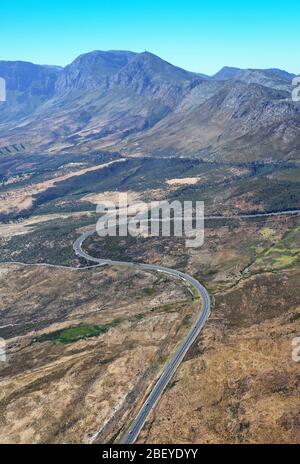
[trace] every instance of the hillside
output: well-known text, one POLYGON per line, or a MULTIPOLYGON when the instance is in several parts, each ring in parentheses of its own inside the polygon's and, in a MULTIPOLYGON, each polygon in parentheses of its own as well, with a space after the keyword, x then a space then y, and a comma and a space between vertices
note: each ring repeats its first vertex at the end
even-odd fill
POLYGON ((300 104, 292 101, 291 96, 293 75, 278 69, 242 69, 225 67, 212 77, 190 72, 175 66, 148 52, 136 53, 125 51, 95 51, 80 56, 64 68, 37 65, 23 62, 0 62, 0 75, 6 79, 8 96, 6 102, 1 104, 0 121, 0 146, 10 145, 22 140, 29 152, 66 153, 84 153, 97 149, 107 149, 120 152, 127 156, 138 155, 189 156, 212 160, 298 160, 300 127, 300 104))

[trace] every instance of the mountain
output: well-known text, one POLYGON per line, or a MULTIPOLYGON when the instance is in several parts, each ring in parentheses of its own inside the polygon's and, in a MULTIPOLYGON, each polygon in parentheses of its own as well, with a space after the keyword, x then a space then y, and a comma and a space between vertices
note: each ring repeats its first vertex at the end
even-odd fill
MULTIPOLYGON (((17 125, 9 128, 9 138, 5 139, 4 145, 9 145, 8 141, 23 136, 27 145, 34 149, 68 150, 73 149, 88 150, 94 146, 108 146, 135 132, 141 131, 152 126, 174 109, 189 91, 205 79, 200 76, 172 65, 148 52, 137 54, 129 52, 112 52, 94 52, 82 55, 58 74, 55 84, 54 93, 41 105, 36 110, 22 118, 16 119, 17 125)), ((0 125, 0 135, 7 134, 7 126, 0 125)), ((6 85, 10 86, 9 79, 6 85)))
POLYGON ((272 74, 276 76, 284 79, 288 79, 292 80, 296 75, 292 73, 290 73, 284 70, 273 68, 269 69, 266 69, 265 72, 272 74))
POLYGON ((0 62, 0 73, 7 81, 8 101, 0 106, 0 128, 1 146, 10 145, 21 140, 32 151, 43 151, 51 153, 72 152, 87 152, 103 148, 121 152, 126 155, 193 156, 208 159, 250 160, 263 159, 299 159, 300 142, 300 104, 291 100, 291 80, 294 75, 278 69, 243 69, 227 67, 223 68, 211 78, 176 67, 149 52, 137 53, 126 51, 94 51, 80 56, 64 68, 37 65, 21 62, 0 62))
POLYGON ((194 103, 188 106, 184 100, 178 109, 171 113, 152 128, 127 140, 124 149, 130 148, 130 152, 145 153, 161 156, 167 154, 186 156, 196 156, 210 160, 254 161, 258 159, 299 159, 300 141, 300 103, 294 103, 287 92, 269 88, 260 85, 241 82, 226 81, 226 83, 215 88, 208 99, 199 99, 199 104, 195 103, 198 96, 194 91, 195 98, 188 97, 194 103), (151 146, 151 152, 147 150, 151 146), (184 112, 180 111, 183 106, 184 112))
POLYGON ((233 78, 241 71, 243 71, 239 68, 226 66, 224 67, 214 75, 213 74, 212 79, 217 80, 228 80, 233 78))
POLYGON ((292 80, 295 75, 279 69, 243 69, 231 67, 224 67, 212 77, 211 79, 220 81, 231 80, 241 81, 250 84, 252 83, 262 85, 267 87, 274 88, 281 90, 289 90, 292 80))
POLYGON ((252 82, 256 79, 256 83, 260 83, 264 86, 264 76, 268 76, 270 80, 273 78, 274 80, 281 79, 285 81, 290 80, 290 81, 297 75, 278 69, 274 68, 270 69, 244 69, 232 67, 225 66, 219 71, 210 78, 216 80, 231 80, 229 79, 245 80, 249 79, 250 81, 252 75, 252 82), (262 81, 258 82, 260 75, 262 81))
POLYGON ((167 104, 168 106, 173 107, 181 100, 182 96, 188 92, 196 85, 203 81, 203 77, 172 65, 153 54, 148 52, 144 52, 135 56, 128 64, 119 71, 111 83, 111 87, 118 87, 132 91, 135 95, 144 96, 157 99, 167 104))
POLYGON ((192 78, 197 78, 198 74, 189 72, 181 68, 174 66, 155 55, 149 52, 144 52, 136 55, 126 66, 122 68, 116 77, 115 83, 125 85, 131 84, 135 85, 135 83, 140 84, 141 81, 144 81, 146 85, 156 82, 160 84, 167 83, 181 83, 191 79, 192 78))
POLYGON ((106 87, 110 79, 136 55, 134 52, 126 51, 94 51, 79 56, 69 65, 62 70, 56 82, 56 93, 61 94, 76 90, 84 91, 96 89, 103 86, 106 87))
POLYGON ((247 70, 242 70, 234 76, 235 80, 244 82, 248 84, 256 84, 276 89, 289 91, 291 86, 291 81, 294 76, 279 70, 272 70, 268 69, 264 70, 256 69, 245 69, 247 70))
POLYGON ((53 96, 55 92, 55 84, 61 68, 56 67, 37 65, 32 63, 19 61, 15 62, 4 61, 0 61, 0 76, 6 80, 7 96, 7 102, 1 104, 0 121, 12 120, 12 122, 19 118, 31 113, 44 102, 53 96))

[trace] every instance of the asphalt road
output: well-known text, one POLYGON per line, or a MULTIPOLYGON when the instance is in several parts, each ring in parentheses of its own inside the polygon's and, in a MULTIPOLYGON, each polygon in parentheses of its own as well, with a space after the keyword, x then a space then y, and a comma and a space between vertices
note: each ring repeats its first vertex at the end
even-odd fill
POLYGON ((219 215, 211 216, 205 216, 205 220, 214 220, 235 219, 251 219, 256 218, 271 217, 284 216, 288 216, 300 213, 300 212, 299 208, 294 210, 288 210, 273 212, 263 213, 255 213, 245 214, 226 216, 219 215))
MULTIPOLYGON (((120 441, 123 444, 131 444, 135 442, 149 415, 183 359, 189 349, 201 331, 210 314, 211 308, 210 297, 206 289, 195 279, 189 275, 176 270, 156 265, 135 263, 97 258, 91 256, 81 248, 84 241, 95 233, 95 229, 82 234, 74 243, 73 248, 76 254, 99 265, 119 265, 129 267, 140 268, 159 272, 173 276, 191 284, 196 290, 201 297, 202 303, 198 318, 178 350, 165 367, 158 380, 133 421, 129 428, 120 441)), ((206 216, 204 220, 233 219, 245 219, 285 215, 299 214, 300 210, 294 210, 290 211, 282 211, 270 213, 262 213, 234 216, 206 216)))
POLYGON ((162 393, 170 381, 176 370, 182 361, 188 350, 199 334, 209 316, 211 307, 209 294, 203 286, 195 279, 189 275, 176 270, 156 265, 134 263, 97 258, 91 256, 82 249, 83 242, 89 237, 95 233, 94 229, 83 234, 74 242, 73 247, 76 254, 90 261, 96 262, 97 264, 104 265, 108 264, 113 265, 120 265, 128 267, 132 267, 159 272, 173 276, 190 284, 194 287, 201 297, 202 303, 197 321, 193 325, 183 343, 175 354, 165 367, 157 382, 135 418, 129 428, 119 443, 126 444, 134 443, 151 411, 156 404, 162 393))
MULTIPOLYGON (((148 264, 143 264, 97 258, 91 256, 81 248, 84 241, 95 233, 95 230, 91 230, 81 235, 73 244, 73 248, 76 254, 98 265, 117 265, 144 269, 159 272, 173 276, 191 284, 197 291, 202 299, 202 303, 197 321, 194 324, 179 349, 165 367, 157 382, 127 431, 120 441, 123 444, 130 444, 135 442, 146 420, 183 359, 191 345, 199 334, 210 314, 211 307, 209 294, 203 286, 195 279, 188 275, 176 270, 160 266, 148 264)), ((272 213, 262 213, 234 216, 206 216, 205 220, 218 219, 245 219, 274 216, 299 214, 300 210, 292 210, 290 211, 280 211, 272 213)), ((38 266, 48 266, 58 268, 69 268, 66 266, 54 265, 42 263, 38 266)), ((19 264, 31 266, 35 266, 36 264, 30 264, 15 262, 0 263, 3 264, 19 264)), ((70 268, 76 270, 80 270, 83 268, 70 268)))

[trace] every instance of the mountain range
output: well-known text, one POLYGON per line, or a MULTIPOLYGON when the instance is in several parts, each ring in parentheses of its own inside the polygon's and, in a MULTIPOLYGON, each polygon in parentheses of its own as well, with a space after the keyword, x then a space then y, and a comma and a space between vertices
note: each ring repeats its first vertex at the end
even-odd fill
POLYGON ((80 56, 65 67, 40 65, 24 62, 0 61, 0 76, 6 80, 7 101, 0 103, 0 146, 23 143, 30 152, 60 153, 85 152, 105 149, 119 152, 126 156, 180 156, 195 157, 207 160, 250 161, 257 160, 298 160, 300 150, 300 104, 291 100, 293 74, 278 69, 245 69, 226 67, 213 76, 190 72, 175 66, 148 52, 138 53, 127 51, 95 51, 80 56))

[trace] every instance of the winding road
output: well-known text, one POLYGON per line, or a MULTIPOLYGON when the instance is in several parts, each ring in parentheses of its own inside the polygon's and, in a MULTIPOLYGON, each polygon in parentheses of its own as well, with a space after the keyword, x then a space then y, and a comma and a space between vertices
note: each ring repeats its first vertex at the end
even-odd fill
MULTIPOLYGON (((73 247, 75 254, 100 265, 114 265, 131 267, 159 272, 173 276, 193 286, 201 298, 202 302, 197 320, 190 330, 187 336, 175 354, 165 367, 158 380, 154 386, 151 392, 144 402, 129 428, 120 441, 121 444, 131 444, 135 442, 149 415, 165 389, 191 346, 201 331, 206 322, 209 317, 211 310, 210 296, 204 286, 199 283, 196 279, 189 275, 173 269, 157 265, 136 263, 97 258, 90 255, 81 248, 85 240, 93 235, 97 231, 94 229, 84 233, 74 242, 73 247)), ((282 211, 266 213, 258 213, 246 215, 232 216, 206 216, 204 220, 246 219, 299 214, 300 210, 293 210, 291 211, 282 211)))
MULTIPOLYGON (((131 444, 135 442, 149 415, 173 376, 176 370, 182 361, 190 347, 196 339, 206 322, 210 314, 211 308, 210 296, 204 286, 191 276, 176 270, 157 265, 127 262, 114 260, 97 258, 90 255, 82 249, 83 243, 97 231, 94 229, 84 233, 74 242, 73 247, 75 254, 85 259, 98 265, 114 265, 123 266, 159 272, 172 276, 185 282, 193 286, 201 298, 202 302, 198 317, 185 339, 173 357, 164 368, 159 378, 141 407, 138 413, 132 422, 129 428, 120 440, 121 444, 131 444)), ((289 211, 281 211, 270 213, 262 213, 234 216, 206 216, 204 220, 235 219, 246 219, 275 216, 300 214, 300 210, 293 210, 289 211)), ((54 265, 44 263, 40 263, 39 266, 47 266, 59 268, 70 268, 66 266, 54 265)), ((2 264, 19 264, 31 266, 36 265, 17 262, 7 262, 2 264)), ((71 268, 78 270, 83 268, 71 268)), ((88 268, 93 266, 85 266, 88 268)))
POLYGON ((87 260, 95 262, 100 265, 106 265, 106 264, 130 267, 159 272, 173 276, 193 286, 201 297, 202 303, 197 321, 194 323, 187 336, 175 354, 165 367, 153 389, 145 401, 137 415, 131 424, 129 429, 122 438, 120 443, 125 444, 130 444, 135 442, 141 430, 151 411, 155 406, 158 400, 174 374, 189 349, 199 334, 210 314, 211 305, 209 295, 206 289, 193 277, 179 271, 158 265, 133 263, 129 262, 117 261, 92 257, 87 252, 82 249, 82 245, 84 241, 95 233, 94 229, 83 234, 74 242, 73 247, 75 254, 82 257, 87 260))

